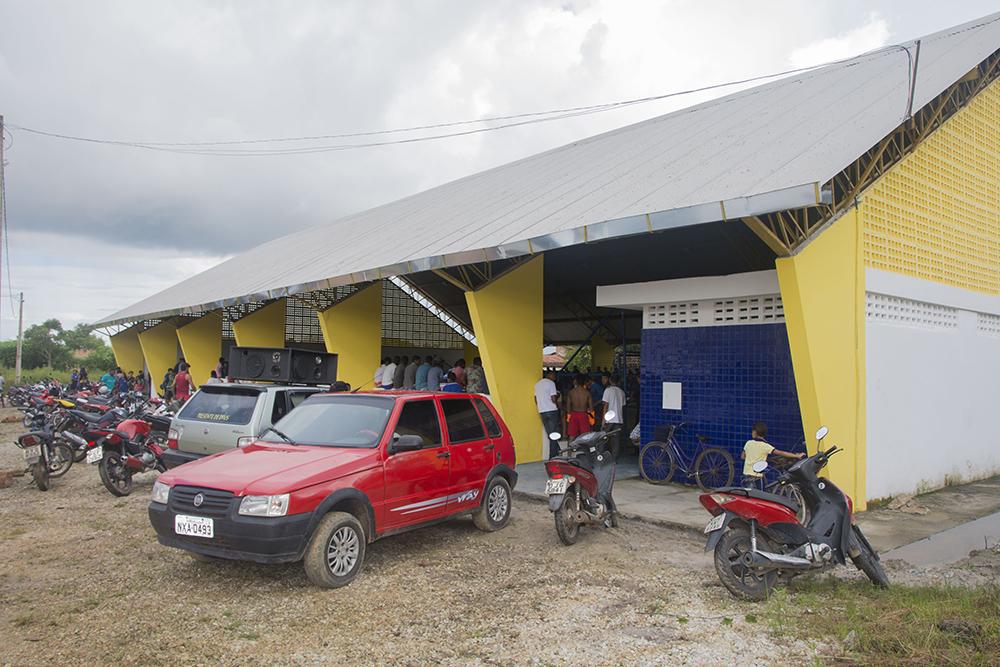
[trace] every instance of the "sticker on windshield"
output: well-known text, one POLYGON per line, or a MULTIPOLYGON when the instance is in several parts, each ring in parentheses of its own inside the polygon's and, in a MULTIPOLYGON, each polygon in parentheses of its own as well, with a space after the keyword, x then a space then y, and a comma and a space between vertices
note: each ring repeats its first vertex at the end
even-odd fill
POLYGON ((232 416, 226 414, 201 412, 202 413, 197 413, 197 419, 204 421, 229 422, 232 416))

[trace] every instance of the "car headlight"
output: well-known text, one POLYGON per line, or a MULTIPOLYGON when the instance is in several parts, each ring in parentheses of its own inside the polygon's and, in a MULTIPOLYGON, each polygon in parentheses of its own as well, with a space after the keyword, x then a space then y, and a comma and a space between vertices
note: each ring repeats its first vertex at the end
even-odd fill
POLYGON ((170 486, 158 480, 154 482, 152 490, 152 502, 162 504, 167 504, 170 490, 170 486))
POLYGON ((289 494, 280 494, 282 495, 260 496, 246 496, 242 499, 238 513, 241 515, 256 516, 266 516, 270 517, 283 516, 287 514, 289 503, 289 494))

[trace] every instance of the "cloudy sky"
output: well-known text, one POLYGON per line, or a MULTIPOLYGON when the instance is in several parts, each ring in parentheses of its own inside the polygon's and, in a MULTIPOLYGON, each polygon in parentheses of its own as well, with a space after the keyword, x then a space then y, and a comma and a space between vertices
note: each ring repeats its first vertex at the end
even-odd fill
MULTIPOLYGON (((149 142, 224 141, 358 132, 609 102, 749 77, 844 57, 948 27, 996 11, 995 0, 944 3, 916 0, 713 1, 535 0, 310 1, 91 1, 0 0, 0 111, 9 125, 92 138, 149 142)), ((14 128, 4 137, 12 287, 25 293, 28 324, 56 316, 68 325, 100 318, 262 241, 383 203, 455 178, 705 99, 691 96, 570 119, 429 142, 304 155, 258 156, 192 155, 42 137, 14 128)), ((0 300, 0 340, 17 334, 5 269, 0 300)))

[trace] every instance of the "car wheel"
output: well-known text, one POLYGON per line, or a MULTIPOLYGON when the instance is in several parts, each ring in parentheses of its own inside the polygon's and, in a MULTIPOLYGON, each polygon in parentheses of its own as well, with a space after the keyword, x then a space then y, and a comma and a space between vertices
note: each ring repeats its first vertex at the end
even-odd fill
POLYGON ((497 475, 488 482, 480 508, 473 515, 474 524, 481 530, 488 532, 496 531, 505 527, 509 521, 511 509, 511 492, 509 484, 504 477, 497 475))
POLYGON ((366 541, 364 529, 356 517, 346 512, 330 512, 321 519, 315 530, 303 560, 306 575, 314 585, 326 588, 336 588, 347 585, 356 578, 360 571, 364 560, 366 541))

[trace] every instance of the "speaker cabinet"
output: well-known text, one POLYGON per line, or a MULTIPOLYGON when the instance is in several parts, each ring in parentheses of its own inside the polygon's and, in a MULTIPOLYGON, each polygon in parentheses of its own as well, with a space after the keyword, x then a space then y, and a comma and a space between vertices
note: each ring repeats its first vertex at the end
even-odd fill
POLYGON ((231 347, 229 360, 230 376, 237 379, 258 382, 270 382, 304 384, 331 384, 336 381, 337 365, 337 354, 290 348, 231 347))

